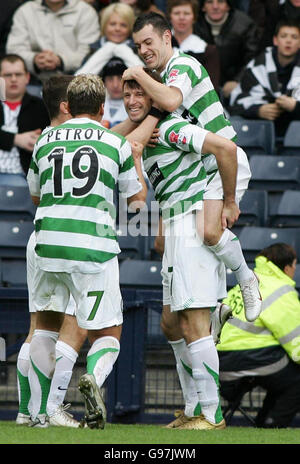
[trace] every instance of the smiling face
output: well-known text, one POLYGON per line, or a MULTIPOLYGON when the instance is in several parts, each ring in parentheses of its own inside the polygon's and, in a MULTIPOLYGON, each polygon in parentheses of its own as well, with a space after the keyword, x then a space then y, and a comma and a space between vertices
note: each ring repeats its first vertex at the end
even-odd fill
POLYGON ((161 73, 164 69, 166 64, 173 54, 173 51, 171 41, 171 31, 167 30, 161 35, 159 33, 151 24, 145 26, 137 32, 133 33, 133 39, 139 55, 144 62, 147 68, 151 69, 155 69, 161 73))
POLYGON ((300 32, 298 28, 294 27, 284 26, 279 29, 278 35, 274 36, 273 41, 274 45, 278 47, 278 52, 279 56, 286 58, 290 58, 297 54, 300 46, 300 32))
POLYGON ((191 4, 187 4, 185 5, 180 5, 172 8, 170 15, 170 20, 173 27, 175 33, 184 34, 192 34, 193 31, 194 15, 191 4))
POLYGON ((123 96, 124 106, 129 118, 132 122, 139 123, 144 120, 148 113, 152 105, 152 101, 148 95, 144 91, 140 86, 132 87, 126 82, 124 83, 123 96))
POLYGON ((105 29, 105 35, 107 39, 108 40, 114 43, 121 43, 128 39, 130 35, 130 29, 127 22, 123 19, 122 19, 120 15, 116 13, 112 13, 112 14, 107 22, 105 29))

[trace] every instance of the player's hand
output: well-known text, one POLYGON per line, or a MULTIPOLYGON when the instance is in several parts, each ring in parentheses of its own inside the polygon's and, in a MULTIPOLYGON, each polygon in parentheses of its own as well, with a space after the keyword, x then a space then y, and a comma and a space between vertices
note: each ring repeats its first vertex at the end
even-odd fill
POLYGON ((240 214, 240 210, 238 206, 235 202, 236 201, 228 201, 224 200, 224 203, 221 217, 222 227, 223 231, 227 228, 231 228, 237 220, 240 214))
POLYGON ((136 80, 137 78, 140 74, 142 71, 144 74, 143 66, 139 65, 135 66, 133 66, 126 69, 123 74, 122 77, 123 80, 136 80))
POLYGON ((148 147, 155 147, 158 142, 160 133, 158 128, 155 128, 147 144, 148 147))
POLYGON ((135 141, 131 141, 133 142, 130 142, 132 150, 132 154, 133 158, 137 160, 141 159, 143 151, 143 145, 139 142, 135 141))
POLYGON ((14 140, 14 145, 15 145, 28 151, 33 151, 34 146, 38 138, 41 133, 41 129, 37 129, 35 130, 29 131, 22 133, 16 134, 14 140))

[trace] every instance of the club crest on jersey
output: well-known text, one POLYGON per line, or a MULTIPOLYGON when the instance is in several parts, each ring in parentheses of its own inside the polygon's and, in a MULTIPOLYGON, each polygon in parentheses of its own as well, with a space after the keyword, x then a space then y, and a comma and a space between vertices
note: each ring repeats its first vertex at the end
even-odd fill
POLYGON ((171 143, 179 144, 184 145, 187 143, 187 139, 185 135, 184 134, 176 133, 175 131, 171 131, 171 132, 169 135, 169 139, 171 143))
POLYGON ((177 69, 173 69, 170 72, 169 76, 168 74, 168 83, 173 82, 175 80, 179 73, 179 70, 177 69))

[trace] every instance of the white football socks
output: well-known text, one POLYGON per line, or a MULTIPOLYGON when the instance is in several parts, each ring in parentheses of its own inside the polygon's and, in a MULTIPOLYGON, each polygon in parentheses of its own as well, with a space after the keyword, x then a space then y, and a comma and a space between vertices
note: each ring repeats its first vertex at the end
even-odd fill
POLYGON ((192 365, 190 353, 187 347, 186 343, 184 339, 182 339, 175 341, 168 341, 173 350, 176 361, 176 367, 182 391, 185 404, 185 408, 184 412, 186 416, 191 417, 200 415, 201 409, 195 384, 192 373, 192 365))
POLYGON ((72 375, 74 365, 78 357, 78 353, 71 346, 64 342, 59 339, 56 344, 56 360, 55 369, 51 383, 51 385, 47 403, 47 413, 50 417, 64 401, 72 375))
POLYGON ((26 415, 30 415, 28 408, 29 403, 31 394, 30 389, 28 378, 29 364, 30 363, 29 359, 29 355, 30 343, 25 342, 21 347, 18 355, 17 362, 17 384, 18 390, 19 408, 18 412, 26 415))
POLYGON ((96 340, 91 347, 87 355, 87 372, 94 375, 97 384, 99 388, 101 388, 109 374, 112 372, 113 366, 117 359, 119 354, 120 349, 120 345, 118 340, 114 337, 110 336, 104 336, 96 340))
POLYGON ((248 266, 245 260, 239 240, 237 236, 232 233, 229 229, 225 229, 225 230, 217 244, 212 246, 207 247, 224 263, 227 268, 231 269, 234 273, 239 284, 240 283, 249 280, 253 277, 253 272, 248 266))
POLYGON ((46 407, 51 381, 55 367, 55 346, 59 334, 57 332, 35 329, 30 346, 30 362, 28 378, 31 392, 30 411, 31 416, 35 419, 38 414, 46 414, 46 407))
POLYGON ((187 345, 190 353, 192 364, 192 371, 197 390, 199 401, 201 406, 201 410, 207 420, 213 423, 218 423, 223 419, 219 397, 219 360, 216 348, 212 336, 204 337, 187 345))

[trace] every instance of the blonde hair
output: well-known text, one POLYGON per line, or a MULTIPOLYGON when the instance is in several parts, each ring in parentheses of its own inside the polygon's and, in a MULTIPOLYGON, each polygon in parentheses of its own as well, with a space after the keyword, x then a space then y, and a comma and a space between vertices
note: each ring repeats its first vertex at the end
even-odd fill
POLYGON ((119 15, 127 24, 129 29, 129 36, 131 35, 133 27, 135 20, 135 14, 133 8, 129 5, 122 3, 112 3, 112 4, 103 9, 100 13, 100 21, 101 35, 104 36, 106 35, 106 26, 112 14, 115 13, 119 15))
POLYGON ((77 115, 84 114, 96 115, 105 101, 105 96, 106 92, 104 84, 102 80, 99 76, 92 74, 82 74, 75 77, 70 83, 67 90, 67 98, 70 112, 73 117, 77 115))

